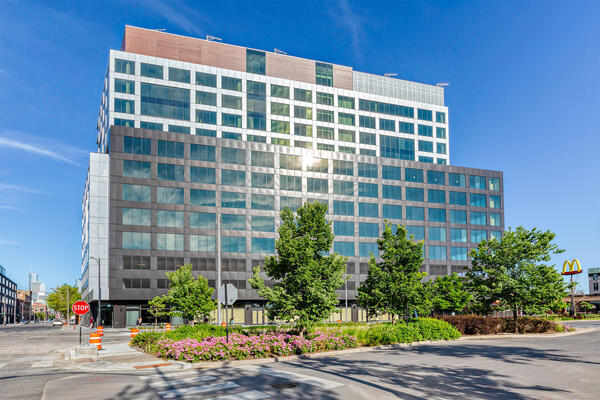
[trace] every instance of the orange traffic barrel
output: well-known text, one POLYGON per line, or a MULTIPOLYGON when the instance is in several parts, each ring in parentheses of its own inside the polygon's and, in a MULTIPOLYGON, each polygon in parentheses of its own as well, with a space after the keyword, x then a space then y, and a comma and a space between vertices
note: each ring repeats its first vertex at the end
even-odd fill
POLYGON ((101 338, 100 334, 96 332, 97 333, 90 333, 90 337, 89 341, 90 345, 94 345, 97 346, 97 349, 100 350, 102 349, 101 344, 101 338))
POLYGON ((171 331, 171 325, 170 323, 166 323, 166 331, 171 331))
POLYGON ((137 328, 131 328, 131 339, 135 338, 139 333, 139 329, 137 328))
POLYGON ((221 325, 222 327, 226 327, 226 322, 222 322, 221 325))
POLYGON ((103 336, 103 326, 98 326, 97 329, 97 333, 101 334, 99 335, 102 336, 103 336))

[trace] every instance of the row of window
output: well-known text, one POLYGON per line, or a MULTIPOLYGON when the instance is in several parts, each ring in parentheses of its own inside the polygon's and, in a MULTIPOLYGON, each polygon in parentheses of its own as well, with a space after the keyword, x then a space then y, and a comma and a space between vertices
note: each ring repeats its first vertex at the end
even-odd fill
MULTIPOLYGON (((339 160, 333 160, 330 168, 328 159, 293 155, 279 154, 279 168, 293 170, 305 170, 313 172, 330 173, 349 176, 355 176, 355 167, 357 163, 357 176, 369 178, 380 178, 378 164, 367 163, 339 160)), ((445 185, 459 187, 469 187, 475 189, 488 189, 495 192, 500 190, 500 178, 454 173, 448 173, 446 179, 446 172, 411 168, 404 168, 404 180, 410 182, 425 183, 425 176, 428 184, 445 185)), ((123 152, 131 154, 152 155, 150 139, 123 136, 123 152)), ((157 156, 184 159, 184 143, 180 142, 158 140, 157 146, 157 156)), ((216 146, 191 144, 189 158, 193 160, 216 162, 216 146)), ((222 163, 242 165, 247 165, 247 150, 224 147, 220 149, 222 163)), ((275 164, 274 152, 250 151, 250 166, 274 168, 275 164)), ((381 165, 381 179, 402 181, 402 167, 381 165)), ((145 165, 137 165, 147 172, 149 167, 145 165)), ((130 168, 137 169, 132 164, 130 168)))

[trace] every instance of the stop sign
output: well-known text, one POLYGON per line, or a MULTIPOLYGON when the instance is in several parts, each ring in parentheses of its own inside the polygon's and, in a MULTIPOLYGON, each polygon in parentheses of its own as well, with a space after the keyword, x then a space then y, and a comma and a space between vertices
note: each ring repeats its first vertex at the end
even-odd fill
POLYGON ((87 302, 83 301, 78 301, 73 304, 72 309, 73 312, 78 315, 83 315, 89 312, 90 308, 89 304, 87 302))

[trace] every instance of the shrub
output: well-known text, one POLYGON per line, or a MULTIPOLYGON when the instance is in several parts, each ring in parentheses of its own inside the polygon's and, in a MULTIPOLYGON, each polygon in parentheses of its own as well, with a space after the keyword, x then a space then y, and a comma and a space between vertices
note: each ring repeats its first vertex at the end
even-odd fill
MULTIPOLYGON (((508 333, 514 333, 514 320, 510 318, 491 317, 472 315, 464 315, 460 316, 444 316, 440 318, 449 323, 463 334, 472 335, 482 335, 508 333)), ((545 318, 535 317, 519 317, 518 320, 519 333, 536 333, 559 332, 561 327, 556 323, 545 318)))
POLYGON ((394 324, 380 324, 369 327, 365 333, 363 343, 369 346, 384 344, 401 343, 409 343, 427 340, 448 340, 460 337, 460 332, 446 322, 441 320, 429 318, 423 318, 408 321, 408 323, 400 321, 394 324))

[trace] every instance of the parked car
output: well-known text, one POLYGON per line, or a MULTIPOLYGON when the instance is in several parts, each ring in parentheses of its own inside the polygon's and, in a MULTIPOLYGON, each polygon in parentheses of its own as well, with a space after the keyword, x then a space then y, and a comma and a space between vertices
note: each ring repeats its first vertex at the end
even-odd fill
POLYGON ((64 323, 60 320, 55 320, 52 325, 55 326, 62 326, 63 324, 64 323))

